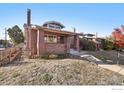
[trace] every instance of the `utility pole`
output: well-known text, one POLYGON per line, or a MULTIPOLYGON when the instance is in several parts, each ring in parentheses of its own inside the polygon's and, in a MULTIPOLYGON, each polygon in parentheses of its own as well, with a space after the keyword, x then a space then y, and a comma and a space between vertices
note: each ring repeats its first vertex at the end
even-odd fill
POLYGON ((120 53, 119 54, 120 49, 120 47, 117 52, 117 65, 119 65, 119 61, 120 53))
POLYGON ((5 48, 7 48, 7 31, 5 27, 5 48))

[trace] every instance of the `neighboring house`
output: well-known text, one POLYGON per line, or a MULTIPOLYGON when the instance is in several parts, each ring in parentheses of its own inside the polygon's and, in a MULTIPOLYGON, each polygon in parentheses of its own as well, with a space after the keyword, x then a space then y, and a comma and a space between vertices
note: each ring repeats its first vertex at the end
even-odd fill
POLYGON ((4 44, 0 44, 0 51, 3 50, 5 50, 4 46, 2 45, 4 44))
POLYGON ((12 45, 9 40, 6 40, 0 39, 0 48, 4 48, 7 47, 5 48, 12 47, 12 45))
POLYGON ((74 49, 78 51, 79 51, 79 37, 77 33, 68 31, 62 30, 65 26, 62 24, 58 22, 54 21, 49 21, 45 23, 41 26, 37 25, 31 25, 30 20, 31 22, 31 10, 28 10, 27 13, 27 24, 24 25, 25 33, 25 47, 28 52, 29 56, 36 55, 42 55, 46 53, 59 54, 69 53, 70 51, 70 43, 71 45, 70 38, 73 37, 74 37, 73 46, 74 49))
POLYGON ((82 38, 88 39, 86 40, 93 41, 94 42, 96 46, 96 50, 98 50, 102 48, 102 41, 106 40, 105 39, 101 37, 98 37, 96 33, 96 36, 95 34, 91 34, 87 33, 89 34, 83 34, 82 35, 81 34, 82 38))
POLYGON ((96 37, 97 39, 96 35, 92 34, 85 34, 84 33, 83 38, 87 38, 85 39, 96 42, 96 37))
POLYGON ((4 48, 4 44, 5 40, 1 39, 0 40, 0 48, 4 48))
POLYGON ((6 42, 8 43, 5 43, 5 40, 1 39, 0 40, 0 51, 3 50, 5 50, 5 47, 8 48, 10 44, 8 39, 6 42), (6 45, 5 46, 5 44, 6 44, 6 45))

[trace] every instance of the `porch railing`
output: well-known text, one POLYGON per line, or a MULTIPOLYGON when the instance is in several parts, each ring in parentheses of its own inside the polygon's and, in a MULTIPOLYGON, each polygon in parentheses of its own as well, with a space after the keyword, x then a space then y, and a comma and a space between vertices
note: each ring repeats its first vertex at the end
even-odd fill
POLYGON ((0 50, 0 66, 10 63, 17 59, 17 58, 20 59, 21 55, 21 48, 17 47, 12 47, 14 48, 9 48, 2 50, 0 50))

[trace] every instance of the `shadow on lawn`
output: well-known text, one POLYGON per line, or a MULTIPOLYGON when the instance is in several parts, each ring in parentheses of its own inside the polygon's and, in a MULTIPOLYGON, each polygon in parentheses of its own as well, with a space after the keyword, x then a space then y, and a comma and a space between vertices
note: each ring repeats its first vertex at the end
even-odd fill
POLYGON ((15 61, 15 62, 1 66, 2 67, 8 67, 11 66, 9 67, 14 66, 19 66, 31 63, 33 62, 20 61, 15 61))

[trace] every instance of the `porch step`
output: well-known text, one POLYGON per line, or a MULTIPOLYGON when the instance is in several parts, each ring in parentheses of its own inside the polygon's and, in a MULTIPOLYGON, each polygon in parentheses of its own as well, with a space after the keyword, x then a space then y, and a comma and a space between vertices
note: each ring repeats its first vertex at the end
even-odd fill
POLYGON ((79 56, 81 54, 79 52, 73 49, 70 49, 70 54, 73 55, 79 56))
POLYGON ((103 62, 99 59, 91 55, 82 55, 79 57, 84 58, 88 60, 97 64, 103 64, 103 62))

